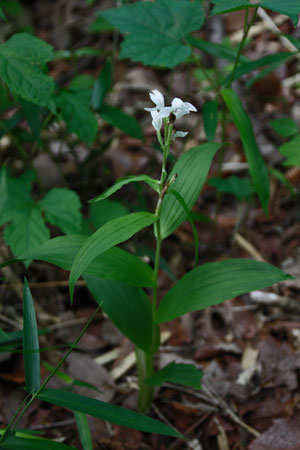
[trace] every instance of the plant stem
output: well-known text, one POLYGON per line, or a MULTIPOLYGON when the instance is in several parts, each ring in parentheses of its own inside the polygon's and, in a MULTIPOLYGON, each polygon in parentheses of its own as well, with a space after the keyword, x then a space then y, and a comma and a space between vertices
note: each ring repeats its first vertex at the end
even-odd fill
POLYGON ((142 350, 136 347, 136 356, 138 379, 139 389, 138 406, 141 412, 146 413, 149 409, 152 402, 154 391, 154 387, 144 381, 153 375, 154 369, 154 354, 148 354, 142 350))

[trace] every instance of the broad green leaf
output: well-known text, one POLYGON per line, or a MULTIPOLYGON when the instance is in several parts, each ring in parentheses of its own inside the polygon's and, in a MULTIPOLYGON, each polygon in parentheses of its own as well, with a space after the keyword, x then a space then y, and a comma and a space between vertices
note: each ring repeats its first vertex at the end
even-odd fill
POLYGON ((74 411, 78 411, 109 422, 138 430, 153 433, 176 437, 182 437, 178 432, 167 425, 131 410, 97 400, 87 397, 68 392, 50 389, 47 389, 37 396, 39 399, 55 405, 67 408, 74 411))
POLYGON ((76 281, 94 259, 102 253, 116 245, 127 240, 143 228, 153 224, 156 218, 153 214, 143 212, 134 213, 114 219, 108 222, 99 229, 87 239, 80 249, 74 260, 69 280, 70 292, 71 299, 73 299, 74 288, 76 281))
POLYGON ((118 217, 124 216, 130 213, 129 209, 125 205, 125 204, 117 200, 105 199, 100 202, 94 203, 89 203, 89 221, 94 228, 97 229, 99 228, 107 222, 118 217))
POLYGON ((52 224, 58 226, 64 233, 69 234, 80 232, 81 228, 82 216, 80 212, 81 204, 80 200, 76 192, 63 188, 52 188, 39 203, 44 211, 46 220, 52 224))
POLYGON ((208 263, 201 266, 197 267, 182 277, 171 289, 165 296, 160 305, 157 313, 155 323, 161 323, 166 322, 181 316, 189 312, 204 309, 209 306, 215 305, 243 294, 268 287, 278 282, 293 279, 290 275, 269 264, 253 260, 239 259, 230 259, 219 262, 208 263))
POLYGON ((288 142, 280 146, 278 150, 279 150, 281 154, 285 156, 287 159, 282 163, 286 166, 296 166, 300 167, 300 134, 299 134, 296 136, 288 142))
POLYGON ((13 437, 8 437, 4 442, 0 444, 0 448, 4 450, 63 450, 76 450, 75 447, 72 447, 65 444, 45 439, 36 439, 28 437, 29 438, 20 438, 15 436, 13 437))
POLYGON ((289 118, 281 118, 279 119, 275 119, 270 122, 270 124, 274 131, 283 137, 290 137, 298 133, 299 133, 299 128, 297 124, 293 119, 289 118))
POLYGON ((222 88, 222 94, 223 98, 232 116, 234 122, 239 131, 249 165, 249 168, 255 189, 258 195, 263 208, 266 214, 268 213, 269 191, 269 181, 268 170, 258 147, 256 141, 251 122, 245 110, 237 93, 231 89, 222 88))
POLYGON ((192 387, 196 389, 200 389, 201 387, 200 381, 203 375, 203 373, 199 370, 192 364, 184 364, 172 362, 160 370, 154 373, 152 377, 146 380, 147 383, 154 386, 159 386, 165 382, 169 382, 186 386, 192 387))
POLYGON ((238 200, 243 201, 243 200, 250 201, 252 197, 253 193, 253 188, 249 178, 239 178, 235 176, 229 176, 231 177, 223 178, 213 177, 209 179, 208 184, 217 188, 222 192, 234 194, 238 200))
POLYGON ((37 105, 24 99, 20 99, 22 110, 23 115, 31 129, 35 138, 39 144, 41 144, 40 139, 41 123, 40 116, 41 108, 37 105))
POLYGON ((206 101, 203 106, 203 119, 205 132, 207 137, 208 141, 213 141, 215 137, 216 130, 218 121, 218 104, 217 100, 212 100, 210 101, 206 101))
POLYGON ((26 389, 28 393, 34 393, 40 388, 40 360, 39 347, 38 332, 35 311, 32 297, 26 278, 24 280, 23 303, 23 350, 25 378, 26 389))
POLYGON ((147 65, 173 67, 186 60, 191 53, 190 49, 183 41, 187 33, 198 30, 202 27, 204 20, 204 13, 202 5, 198 2, 193 3, 181 0, 158 0, 155 2, 138 2, 132 5, 124 5, 120 8, 109 9, 98 13, 118 28, 122 33, 126 33, 125 38, 121 46, 120 58, 130 58, 135 61, 141 61, 147 65))
POLYGON ((91 292, 97 302, 115 325, 116 327, 138 347, 149 353, 152 347, 152 314, 150 301, 142 289, 134 286, 130 286, 119 281, 105 280, 89 275, 83 275, 88 288, 91 292))
POLYGON ((212 0, 212 3, 215 5, 211 13, 211 16, 218 14, 221 14, 240 10, 254 7, 257 5, 250 3, 250 1, 248 0, 212 0))
MULTIPOLYGON (((150 266, 137 257, 120 248, 114 247, 108 250, 97 257, 87 266, 83 273, 101 277, 102 278, 122 281, 132 285, 147 287, 151 287, 153 283, 153 272, 150 266)), ((57 237, 47 241, 38 247, 26 253, 18 255, 17 259, 8 261, 0 265, 1 268, 18 260, 40 260, 48 262, 58 266, 66 270, 71 270, 75 258, 79 250, 88 238, 87 236, 75 235, 57 237)))
POLYGON ((29 101, 42 106, 50 106, 51 104, 54 87, 54 80, 46 75, 44 71, 45 64, 53 58, 53 51, 51 46, 45 42, 37 38, 26 33, 20 33, 12 36, 10 39, 0 46, 0 75, 12 92, 29 101))
POLYGON ((108 58, 105 63, 98 78, 94 82, 91 100, 91 105, 96 111, 101 107, 104 98, 111 88, 112 84, 112 64, 110 59, 108 58))
POLYGON ((118 108, 111 106, 107 104, 103 104, 98 111, 103 120, 114 126, 118 128, 130 136, 137 139, 144 140, 143 132, 141 127, 137 121, 134 117, 126 113, 118 108))
POLYGON ((132 182, 137 182, 142 181, 146 183, 151 187, 158 192, 159 192, 159 181, 149 176, 145 175, 140 175, 136 176, 130 176, 124 177, 117 179, 114 185, 109 188, 101 194, 95 197, 89 201, 91 203, 106 199, 107 198, 123 187, 123 186, 132 182))
MULTIPOLYGON (((216 152, 222 144, 218 143, 209 143, 192 148, 183 154, 174 166, 169 176, 169 180, 177 173, 177 177, 171 188, 178 192, 183 198, 187 206, 191 209, 199 196, 200 192, 205 181, 210 167, 211 162, 216 152)), ((178 201, 171 195, 164 197, 161 214, 161 235, 163 239, 171 234, 186 218, 186 214, 184 210, 178 206, 178 201)))
POLYGON ((289 16, 292 20, 294 24, 294 26, 297 26, 299 19, 298 15, 300 12, 300 5, 298 0, 285 0, 284 2, 281 0, 261 0, 259 4, 259 6, 260 6, 266 9, 269 9, 278 13, 281 14, 289 16))
POLYGON ((17 211, 15 211, 12 222, 7 225, 4 231, 4 237, 5 241, 11 248, 14 255, 18 255, 32 250, 36 247, 49 239, 50 235, 49 231, 45 224, 44 220, 41 214, 41 209, 33 203, 23 204, 21 208, 17 211))
MULTIPOLYGON (((203 51, 204 52, 214 56, 221 59, 227 60, 233 62, 237 59, 237 51, 229 47, 222 44, 218 44, 204 40, 194 36, 186 36, 186 41, 191 45, 203 51)), ((249 59, 242 55, 240 60, 243 62, 247 62, 249 59)))
POLYGON ((101 33, 104 31, 112 31, 114 28, 111 23, 110 23, 103 17, 99 16, 90 24, 88 28, 89 32, 94 33, 101 33))
MULTIPOLYGON (((267 55, 261 58, 257 59, 253 61, 242 62, 238 67, 235 73, 234 80, 238 79, 242 76, 262 67, 269 66, 273 66, 275 63, 279 65, 285 62, 289 58, 295 54, 291 52, 280 52, 273 54, 267 55)), ((230 79, 230 75, 229 75, 226 80, 230 79)), ((226 81, 224 83, 226 86, 226 81)))
POLYGON ((74 411, 77 427, 79 434, 82 447, 85 450, 93 450, 93 446, 91 433, 88 421, 86 415, 80 412, 76 411, 74 411))
POLYGON ((63 119, 66 121, 69 131, 76 133, 82 141, 91 144, 96 138, 98 127, 97 121, 93 113, 89 107, 89 95, 79 89, 75 89, 71 90, 63 90, 56 98, 56 106, 60 109, 63 119))

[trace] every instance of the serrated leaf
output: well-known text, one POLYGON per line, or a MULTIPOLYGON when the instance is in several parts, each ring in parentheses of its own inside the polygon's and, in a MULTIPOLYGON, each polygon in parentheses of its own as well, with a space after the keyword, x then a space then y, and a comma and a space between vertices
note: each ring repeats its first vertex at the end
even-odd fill
POLYGON ((122 33, 127 33, 121 47, 120 58, 130 58, 135 61, 141 61, 147 65, 172 67, 186 60, 191 53, 190 48, 183 43, 183 39, 187 33, 200 29, 204 21, 204 14, 202 5, 198 2, 192 3, 181 0, 158 0, 154 3, 150 2, 138 2, 132 5, 125 5, 121 8, 115 8, 97 13, 119 28, 122 33))
POLYGON ((24 279, 23 302, 23 349, 24 365, 26 389, 28 393, 34 393, 40 388, 40 362, 39 345, 37 324, 34 306, 31 294, 26 278, 24 279))
POLYGON ((297 26, 299 19, 298 15, 300 12, 300 5, 298 0, 285 0, 283 3, 282 0, 261 0, 259 4, 259 6, 260 6, 266 9, 269 9, 278 13, 281 14, 289 16, 292 20, 294 24, 294 26, 297 26))
POLYGON ((211 16, 218 14, 221 14, 240 10, 245 9, 252 8, 256 6, 255 4, 251 4, 248 0, 212 0, 212 3, 215 5, 211 13, 211 16))
POLYGON ((172 362, 160 370, 154 373, 152 377, 146 380, 146 384, 147 383, 153 386, 159 386, 165 382, 168 382, 182 385, 191 387, 196 389, 200 389, 201 387, 200 381, 203 375, 203 373, 199 370, 192 364, 184 364, 172 362))
POLYGON ((215 187, 221 191, 221 192, 230 193, 236 196, 237 199, 241 201, 243 200, 250 201, 252 197, 254 191, 249 178, 239 178, 235 176, 229 176, 231 177, 223 178, 213 177, 209 179, 208 184, 215 187))
MULTIPOLYGON (((211 162, 216 152, 222 144, 218 143, 208 143, 193 148, 189 150, 181 156, 174 166, 168 178, 170 180, 173 176, 177 174, 177 178, 172 185, 172 189, 178 192, 183 198, 187 206, 191 209, 199 195, 209 170, 211 162)), ((164 197, 161 214, 161 235, 163 239, 171 234, 186 218, 186 214, 184 210, 178 206, 178 202, 172 195, 164 197)))
POLYGON ((203 119, 205 132, 207 137, 208 141, 213 141, 215 137, 216 130, 218 122, 218 104, 217 100, 212 100, 210 101, 206 101, 203 106, 203 119))
POLYGON ((14 255, 18 255, 23 253, 28 252, 49 239, 50 235, 49 231, 45 224, 44 220, 41 214, 41 209, 32 202, 27 204, 23 204, 21 208, 17 211, 15 211, 13 218, 13 222, 7 225, 4 232, 4 237, 5 241, 11 248, 14 255))
POLYGON ((299 133, 299 128, 297 124, 293 119, 289 118, 281 118, 279 119, 275 119, 270 122, 270 124, 274 131, 283 137, 290 137, 298 133, 299 133))
POLYGON ((75 234, 81 231, 82 216, 80 211, 81 203, 79 198, 76 192, 63 188, 52 188, 39 203, 44 211, 46 219, 50 224, 57 225, 65 234, 75 234))
POLYGON ((284 281, 290 279, 294 279, 290 275, 269 264, 253 260, 239 259, 231 259, 219 262, 208 263, 194 269, 182 277, 163 298, 156 315, 155 322, 160 323, 166 322, 181 316, 189 312, 203 309, 209 306, 215 305, 243 294, 256 290, 262 289, 280 281, 284 281))
POLYGON ((89 107, 89 92, 87 96, 86 93, 79 89, 74 89, 72 90, 63 90, 56 98, 56 105, 60 110, 63 118, 66 122, 69 131, 77 134, 81 140, 89 144, 90 144, 96 139, 98 128, 97 120, 89 107))
POLYGON ((130 286, 119 281, 107 280, 102 279, 89 275, 83 275, 87 286, 97 302, 115 325, 121 332, 133 342, 136 346, 149 353, 152 348, 152 314, 150 301, 142 289, 134 286, 130 286))
POLYGON ((101 194, 97 196, 90 200, 88 201, 91 203, 97 202, 103 200, 107 198, 123 187, 125 185, 134 182, 145 182, 157 192, 159 193, 159 181, 149 176, 145 175, 140 175, 136 176, 131 176, 124 177, 117 179, 115 183, 109 188, 101 194))
POLYGON ((263 158, 257 145, 251 122, 245 110, 237 93, 231 89, 222 88, 222 95, 226 105, 230 112, 234 122, 239 131, 249 165, 249 168, 255 189, 258 194, 260 201, 265 212, 267 215, 268 209, 268 205, 270 193, 269 192, 269 179, 268 170, 263 158))
POLYGON ((285 156, 287 159, 282 163, 286 166, 296 166, 300 167, 300 133, 288 142, 280 146, 278 150, 279 150, 281 154, 285 156))
POLYGON ((54 80, 44 73, 44 65, 53 58, 53 51, 51 46, 45 42, 37 38, 26 33, 20 33, 14 35, 0 46, 0 75, 8 86, 11 91, 29 101, 42 106, 50 106, 54 87, 54 80))
POLYGON ((166 425, 158 421, 128 409, 87 397, 68 392, 50 389, 47 389, 37 396, 39 399, 55 405, 64 407, 74 411, 78 411, 109 422, 142 431, 176 437, 182 437, 177 431, 166 425))
POLYGON ((27 438, 21 438, 15 436, 9 437, 2 443, 1 442, 0 448, 4 450, 71 450, 76 450, 75 448, 62 443, 57 442, 46 439, 34 439, 29 437, 27 438))
POLYGON ((99 110, 99 114, 103 120, 114 126, 118 128, 130 136, 136 139, 144 140, 144 137, 142 129, 136 119, 118 108, 111 106, 107 104, 103 104, 99 110))
POLYGON ((108 222, 90 236, 87 239, 80 249, 74 260, 69 280, 70 294, 72 300, 73 297, 74 286, 79 277, 96 257, 118 244, 127 240, 143 228, 154 223, 157 218, 152 214, 144 212, 138 212, 114 219, 108 222))
MULTIPOLYGON (((150 266, 136 256, 120 248, 114 247, 99 255, 86 269, 84 273, 93 275, 105 279, 119 280, 135 286, 152 287, 153 283, 153 272, 150 266)), ((28 259, 45 261, 53 264, 66 270, 71 270, 75 258, 79 250, 88 238, 87 236, 75 235, 67 235, 54 238, 47 241, 38 247, 24 254, 19 254, 15 260, 10 260, 4 263, 0 264, 0 268, 18 260, 28 260, 28 259)))

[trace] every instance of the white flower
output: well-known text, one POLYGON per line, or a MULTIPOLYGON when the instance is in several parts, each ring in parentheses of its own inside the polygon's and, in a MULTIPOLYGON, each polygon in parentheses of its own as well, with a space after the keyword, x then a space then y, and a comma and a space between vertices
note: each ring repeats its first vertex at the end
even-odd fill
POLYGON ((175 116, 177 120, 178 119, 184 115, 190 113, 190 111, 196 112, 198 110, 192 104, 188 102, 184 102, 180 99, 176 97, 172 100, 171 107, 165 107, 161 108, 159 114, 159 118, 163 118, 168 117, 172 112, 175 116))
POLYGON ((165 104, 163 95, 157 90, 155 89, 149 93, 151 99, 156 105, 156 107, 152 108, 143 108, 147 111, 150 112, 155 111, 159 111, 163 108, 165 104))
POLYGON ((173 139, 174 142, 177 137, 182 137, 182 138, 186 136, 188 133, 189 132, 177 131, 173 134, 172 140, 173 139))
POLYGON ((152 118, 152 124, 156 131, 159 131, 161 128, 163 123, 163 119, 158 117, 159 113, 159 111, 154 108, 150 110, 150 111, 152 118))

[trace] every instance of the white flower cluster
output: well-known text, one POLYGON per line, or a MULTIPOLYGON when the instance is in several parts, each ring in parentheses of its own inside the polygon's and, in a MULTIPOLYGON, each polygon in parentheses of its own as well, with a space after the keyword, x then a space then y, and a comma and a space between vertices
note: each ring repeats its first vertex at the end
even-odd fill
MULTIPOLYGON (((198 110, 192 104, 188 102, 184 102, 180 99, 176 97, 173 99, 170 107, 165 107, 165 103, 163 95, 157 90, 155 89, 149 94, 152 101, 156 106, 153 108, 145 108, 145 110, 151 113, 152 119, 152 124, 156 131, 160 130, 163 124, 163 119, 168 117, 172 114, 178 119, 184 115, 190 113, 191 111, 195 112, 198 110)), ((180 131, 176 131, 173 138, 186 136, 189 133, 180 131)))

